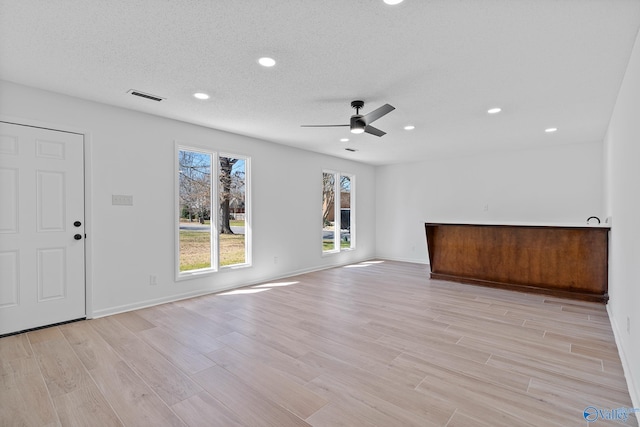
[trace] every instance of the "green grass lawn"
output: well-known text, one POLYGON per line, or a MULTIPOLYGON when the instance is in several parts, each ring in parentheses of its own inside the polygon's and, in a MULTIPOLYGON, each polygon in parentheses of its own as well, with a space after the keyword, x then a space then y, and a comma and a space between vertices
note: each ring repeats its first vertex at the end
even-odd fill
MULTIPOLYGON (((180 271, 186 271, 211 267, 211 255, 210 251, 211 243, 211 238, 210 233, 201 231, 180 230, 180 271)), ((245 255, 245 235, 220 235, 220 266, 239 264, 246 262, 245 255)))
MULTIPOLYGON (((330 251, 334 249, 334 245, 333 240, 323 240, 323 251, 330 251)), ((351 247, 351 243, 347 241, 341 239, 340 244, 341 249, 349 248, 351 247)))

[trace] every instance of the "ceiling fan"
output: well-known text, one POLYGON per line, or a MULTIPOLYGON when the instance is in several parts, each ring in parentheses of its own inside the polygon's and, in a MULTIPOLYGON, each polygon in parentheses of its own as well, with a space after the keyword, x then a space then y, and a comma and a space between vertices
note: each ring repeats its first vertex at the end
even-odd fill
POLYGON ((370 125, 371 123, 389 113, 395 109, 392 105, 386 104, 371 112, 365 115, 361 115, 358 111, 364 107, 364 102, 360 100, 355 100, 350 103, 352 108, 356 109, 356 114, 352 115, 350 119, 350 124, 326 125, 301 125, 301 127, 344 127, 349 126, 352 133, 359 134, 365 132, 380 137, 384 136, 387 133, 370 125))

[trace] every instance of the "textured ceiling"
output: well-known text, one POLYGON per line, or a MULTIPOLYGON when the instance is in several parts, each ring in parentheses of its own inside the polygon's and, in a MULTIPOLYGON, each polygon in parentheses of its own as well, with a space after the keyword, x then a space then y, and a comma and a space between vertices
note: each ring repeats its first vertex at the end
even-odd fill
POLYGON ((10 81, 306 149, 375 164, 397 163, 507 149, 602 141, 640 23, 640 0, 406 0, 398 6, 389 6, 378 0, 0 0, 0 78, 10 81), (385 136, 351 135, 346 128, 300 128, 301 124, 348 123, 353 99, 365 100, 364 114, 388 102, 397 109, 374 124, 389 133, 385 136), (167 98, 161 104, 126 94, 130 88, 167 98), (279 62, 268 70, 256 64, 259 56, 271 56, 279 62), (199 90, 211 94, 209 101, 198 101, 191 95, 199 90), (485 110, 496 105, 504 111, 490 116, 485 110), (545 134, 547 127, 558 127, 558 133, 545 134), (402 130, 407 123, 417 126, 413 131, 402 130), (345 151, 346 146, 359 150, 353 153, 345 151))

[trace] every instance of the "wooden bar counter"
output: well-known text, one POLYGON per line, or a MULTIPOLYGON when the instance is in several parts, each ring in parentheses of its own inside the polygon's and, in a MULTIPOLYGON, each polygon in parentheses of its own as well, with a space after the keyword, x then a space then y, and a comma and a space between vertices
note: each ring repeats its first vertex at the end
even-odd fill
POLYGON ((561 297, 606 303, 608 299, 608 241, 609 227, 603 226, 508 225, 425 223, 427 243, 431 270, 431 278, 436 279, 545 294, 561 297))

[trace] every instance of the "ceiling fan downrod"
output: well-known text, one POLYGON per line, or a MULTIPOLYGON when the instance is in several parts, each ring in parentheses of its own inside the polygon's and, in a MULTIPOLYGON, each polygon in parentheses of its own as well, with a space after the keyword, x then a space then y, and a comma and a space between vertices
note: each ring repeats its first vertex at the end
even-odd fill
POLYGON ((364 101, 359 100, 355 100, 351 102, 351 107, 355 109, 356 109, 356 114, 359 115, 359 109, 363 108, 364 104, 364 101))

